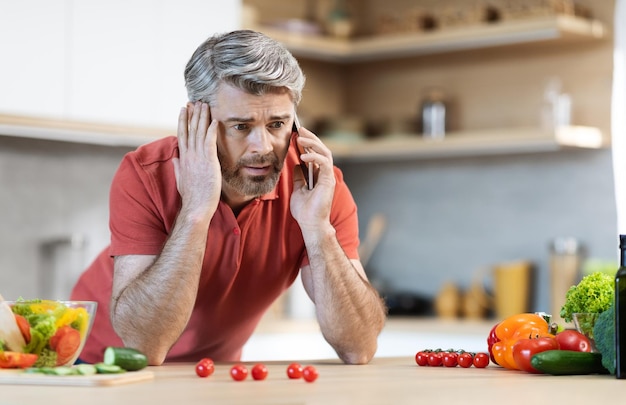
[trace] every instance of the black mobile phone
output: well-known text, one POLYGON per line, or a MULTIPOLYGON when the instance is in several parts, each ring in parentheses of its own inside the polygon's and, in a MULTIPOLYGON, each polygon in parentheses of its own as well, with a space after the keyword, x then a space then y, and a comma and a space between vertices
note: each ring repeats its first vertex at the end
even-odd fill
POLYGON ((313 166, 312 162, 308 163, 303 162, 300 157, 302 154, 307 152, 305 148, 301 147, 297 142, 299 123, 296 116, 292 127, 292 134, 291 138, 298 153, 298 157, 302 171, 304 175, 308 190, 312 190, 314 185, 313 174, 313 166))

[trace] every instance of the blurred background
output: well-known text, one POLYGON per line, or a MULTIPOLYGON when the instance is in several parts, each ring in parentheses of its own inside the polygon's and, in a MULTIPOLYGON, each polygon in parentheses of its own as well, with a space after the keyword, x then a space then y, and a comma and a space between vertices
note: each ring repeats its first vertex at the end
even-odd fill
MULTIPOLYGON (((299 60, 308 80, 299 112, 302 124, 326 139, 358 205, 367 274, 387 299, 392 314, 477 318, 494 317, 495 269, 504 263, 529 263, 526 310, 553 312, 553 273, 574 269, 571 282, 590 269, 615 269, 617 256, 617 223, 611 149, 611 100, 613 76, 613 0, 475 0, 364 0, 360 1, 264 0, 26 0, 18 2, 0 0, 0 108, 0 290, 6 299, 41 297, 64 298, 83 269, 108 243, 108 194, 110 181, 123 155, 147 140, 175 132, 177 113, 186 100, 182 71, 193 50, 210 34, 238 28, 257 28, 284 42, 299 60), (555 257, 574 258, 555 270, 555 257)), ((295 317, 311 316, 310 306, 297 286, 275 311, 295 317)))

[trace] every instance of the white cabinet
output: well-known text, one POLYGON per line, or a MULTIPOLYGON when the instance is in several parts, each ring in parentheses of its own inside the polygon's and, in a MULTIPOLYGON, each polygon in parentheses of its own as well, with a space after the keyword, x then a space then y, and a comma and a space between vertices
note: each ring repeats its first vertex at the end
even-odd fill
POLYGON ((7 113, 61 117, 65 108, 66 67, 68 50, 65 41, 67 18, 67 12, 64 1, 28 0, 14 2, 5 0, 0 7, 0 77, 0 111, 7 113))
POLYGON ((184 66, 195 48, 211 34, 238 28, 241 4, 237 1, 219 2, 215 0, 80 0, 27 0, 4 5, 0 11, 0 34, 4 39, 0 49, 2 60, 0 67, 0 113, 49 118, 60 120, 81 121, 145 127, 175 127, 179 109, 187 100, 183 78, 184 66))

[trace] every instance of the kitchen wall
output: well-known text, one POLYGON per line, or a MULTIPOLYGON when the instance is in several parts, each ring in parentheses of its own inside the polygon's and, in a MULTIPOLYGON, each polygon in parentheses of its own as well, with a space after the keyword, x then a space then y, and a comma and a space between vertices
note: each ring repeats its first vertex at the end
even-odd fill
POLYGON ((57 291, 69 290, 67 283, 72 283, 86 266, 108 242, 108 188, 114 172, 127 149, 38 140, 13 138, 0 136, 0 242, 0 291, 5 299, 46 297, 51 298, 69 298, 65 295, 49 296, 57 291), (50 247, 49 252, 45 250, 46 245, 50 247))
MULTIPOLYGON (((362 232, 373 213, 382 212, 388 217, 388 229, 372 258, 368 270, 371 276, 393 289, 434 296, 444 281, 451 280, 464 287, 468 286, 476 272, 497 262, 523 258, 537 262, 537 292, 533 308, 544 309, 548 304, 547 245, 554 236, 576 236, 586 245, 591 256, 612 259, 616 257, 616 220, 610 150, 600 150, 453 159, 367 163, 340 163, 359 206, 362 232)), ((108 241, 107 204, 109 182, 121 158, 127 149, 0 137, 0 285, 0 292, 7 298, 37 295, 41 277, 40 244, 60 236, 83 235, 87 241, 79 254, 86 265, 108 241)), ((510 52, 509 59, 490 52, 433 58, 449 65, 436 76, 437 66, 430 57, 388 63, 373 63, 358 71, 311 61, 301 61, 309 80, 302 109, 311 115, 322 112, 342 112, 372 116, 393 112, 406 116, 416 111, 421 84, 434 77, 464 90, 457 95, 466 109, 459 122, 467 127, 478 127, 486 123, 496 126, 506 119, 527 123, 534 118, 541 95, 542 64, 536 54, 510 52), (382 77, 389 92, 385 92, 375 79, 382 77), (515 100, 520 102, 509 108, 502 100, 515 100), (340 90, 346 83, 354 89, 346 94, 340 90), (531 70, 518 65, 523 60, 530 61, 531 70), (492 73, 506 65, 506 73, 492 73)), ((581 49, 566 49, 558 52, 544 51, 539 54, 553 61, 545 74, 562 73, 566 84, 574 91, 575 117, 583 124, 608 128, 611 66, 609 42, 599 55, 596 47, 585 47, 590 58, 580 59, 576 53, 581 49)), ((611 25, 612 0, 599 8, 600 17, 611 25)))

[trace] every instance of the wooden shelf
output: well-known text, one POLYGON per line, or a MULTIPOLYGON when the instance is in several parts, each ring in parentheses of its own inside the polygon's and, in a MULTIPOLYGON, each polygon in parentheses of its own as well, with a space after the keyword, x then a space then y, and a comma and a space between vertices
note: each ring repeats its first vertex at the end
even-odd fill
POLYGON ((605 26, 601 22, 567 15, 556 15, 556 16, 519 20, 449 29, 424 33, 389 35, 351 39, 337 39, 319 35, 308 35, 286 32, 267 26, 250 27, 261 31, 285 44, 294 56, 337 63, 347 63, 440 53, 528 43, 553 42, 564 43, 576 41, 601 39, 607 35, 605 26))
POLYGON ((601 149, 609 146, 600 130, 592 127, 570 126, 559 128, 551 134, 536 128, 507 128, 451 133, 441 140, 424 139, 419 135, 392 136, 366 141, 343 141, 330 138, 323 139, 325 144, 332 150, 335 162, 360 162, 412 160, 494 155, 551 152, 574 148, 585 149, 601 149))
MULTIPOLYGON (((335 138, 323 138, 324 143, 333 151, 335 162, 358 161, 388 161, 443 158, 454 157, 545 152, 552 152, 570 148, 600 149, 608 146, 600 130, 592 127, 570 126, 560 128, 552 133, 546 133, 536 128, 507 128, 449 133, 442 140, 429 140, 417 135, 390 136, 373 140, 345 141, 335 138)), ((176 134, 176 129, 131 127, 6 115, 0 115, 0 136, 25 138, 108 146, 133 148, 162 137, 176 134)))
POLYGON ((118 147, 135 147, 162 137, 176 134, 176 129, 170 130, 159 128, 147 128, 102 124, 21 116, 0 114, 0 136, 5 136, 47 140, 118 147))

